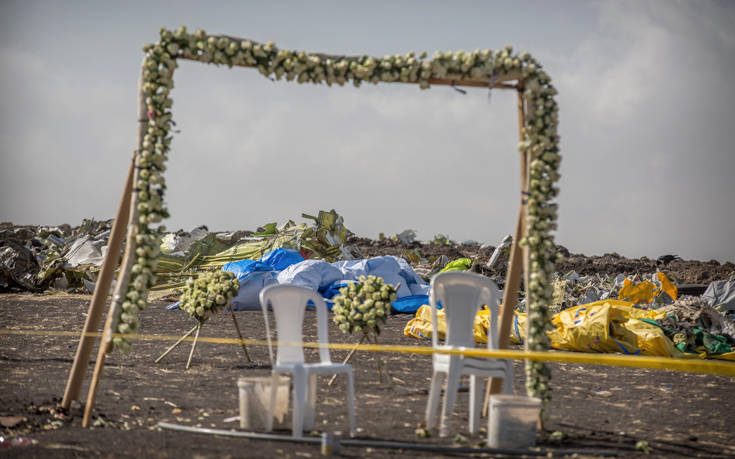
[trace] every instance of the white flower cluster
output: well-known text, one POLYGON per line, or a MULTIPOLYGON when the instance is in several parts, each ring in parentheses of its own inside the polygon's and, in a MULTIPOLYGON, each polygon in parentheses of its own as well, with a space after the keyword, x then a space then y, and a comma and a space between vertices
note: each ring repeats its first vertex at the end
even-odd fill
POLYGON ((366 277, 361 275, 358 281, 340 289, 340 295, 334 297, 334 305, 332 309, 334 315, 333 320, 343 332, 348 333, 362 332, 366 334, 373 332, 380 334, 379 322, 384 323, 391 310, 391 302, 396 301, 396 288, 390 284, 386 284, 381 277, 371 275, 366 277))
POLYGON ((214 315, 224 308, 233 297, 236 296, 239 290, 239 282, 231 272, 225 271, 212 271, 201 275, 196 279, 189 279, 185 289, 181 297, 181 309, 187 312, 201 323, 205 322, 214 315))
MULTIPOLYGON (((554 99, 556 91, 541 65, 526 52, 514 53, 513 49, 437 52, 429 60, 425 52, 417 56, 413 52, 379 57, 361 56, 357 57, 333 56, 280 49, 270 42, 264 44, 225 36, 212 36, 201 30, 191 34, 183 27, 173 31, 162 28, 158 44, 145 45, 144 81, 142 89, 146 98, 148 125, 137 159, 138 172, 136 184, 139 216, 136 241, 138 245, 137 262, 132 271, 125 301, 145 306, 147 291, 154 282, 152 272, 156 265, 158 237, 162 230, 150 227, 168 215, 163 203, 165 163, 171 139, 169 133, 172 125, 170 92, 173 87, 173 74, 178 57, 218 65, 254 67, 268 77, 303 83, 321 83, 343 85, 349 82, 357 86, 364 82, 414 82, 424 89, 429 88, 431 79, 487 81, 517 79, 526 103, 526 124, 520 150, 528 153, 530 178, 526 197, 528 212, 526 237, 521 242, 530 248, 530 279, 527 296, 530 328, 529 347, 534 350, 547 348, 549 344, 545 332, 548 323, 552 292, 551 275, 556 257, 551 231, 556 229, 557 205, 552 202, 558 192, 555 184, 559 178, 559 164, 558 107, 554 99)), ((531 394, 547 400, 550 373, 543 363, 533 362, 526 367, 529 371, 528 388, 531 394)), ((353 332, 354 325, 344 312, 343 330, 353 332)), ((364 316, 362 311, 344 308, 346 313, 364 316)), ((388 314, 389 306, 384 304, 383 315, 388 314)), ((119 320, 121 333, 123 327, 124 320, 119 320)))
MULTIPOLYGON (((531 58, 524 68, 523 95, 526 102, 526 125, 524 129, 525 140, 519 144, 519 151, 528 153, 529 169, 528 189, 526 196, 527 202, 526 237, 520 243, 529 247, 530 280, 527 289, 527 306, 529 325, 528 346, 530 350, 548 350, 550 343, 545 331, 551 326, 549 307, 552 303, 553 287, 551 277, 555 269, 557 254, 551 231, 556 229, 558 206, 552 202, 558 194, 558 189, 555 185, 560 177, 558 172, 561 160, 559 151, 558 120, 558 106, 554 98, 557 92, 551 84, 549 76, 531 58)), ((550 398, 550 369, 542 362, 530 362, 526 364, 527 375, 526 384, 529 395, 541 398, 546 403, 550 398)))

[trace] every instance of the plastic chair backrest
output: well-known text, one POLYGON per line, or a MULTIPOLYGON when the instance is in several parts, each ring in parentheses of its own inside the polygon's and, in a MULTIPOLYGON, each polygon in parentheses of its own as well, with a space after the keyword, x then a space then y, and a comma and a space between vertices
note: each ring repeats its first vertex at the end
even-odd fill
MULTIPOLYGON (((274 362, 270 329, 267 314, 269 305, 274 313, 276 325, 276 337, 278 348, 276 364, 297 364, 304 363, 303 342, 303 328, 304 314, 307 304, 310 300, 314 303, 317 313, 317 335, 320 343, 327 344, 327 314, 326 305, 322 297, 316 292, 306 287, 286 284, 279 284, 266 287, 260 292, 260 301, 265 321, 271 365, 274 362)), ((330 363, 329 349, 325 347, 319 347, 321 363, 330 363)))
POLYGON ((497 287, 491 279, 476 273, 457 271, 450 271, 435 275, 431 280, 430 303, 432 310, 432 320, 434 325, 432 340, 434 346, 438 346, 437 319, 437 304, 441 301, 446 317, 446 327, 445 344, 452 346, 474 347, 473 325, 476 314, 482 305, 487 305, 490 312, 490 321, 488 329, 488 349, 497 349, 498 345, 497 325, 498 321, 497 287))

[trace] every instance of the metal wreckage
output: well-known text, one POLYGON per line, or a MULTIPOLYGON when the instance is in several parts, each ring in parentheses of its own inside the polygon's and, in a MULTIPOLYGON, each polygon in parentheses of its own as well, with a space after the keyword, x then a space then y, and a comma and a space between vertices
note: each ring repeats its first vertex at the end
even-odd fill
MULTIPOLYGON (((578 275, 576 271, 555 274, 553 304, 549 306, 556 317, 564 311, 573 312, 586 305, 593 306, 602 301, 627 301, 638 309, 651 312, 650 316, 635 319, 657 325, 680 352, 727 355, 735 351, 735 271, 730 278, 711 282, 704 292, 677 288, 676 282, 658 270, 650 276, 634 273, 578 275)), ((319 211, 316 216, 301 214, 310 223, 267 223, 253 231, 211 232, 204 225, 192 230, 167 233, 160 242, 161 253, 155 274, 158 281, 153 289, 159 299, 176 297, 188 279, 208 271, 217 270, 227 263, 244 259, 257 260, 269 252, 281 248, 297 250, 307 259, 319 259, 330 262, 365 258, 361 250, 353 233, 346 228, 343 217, 333 210, 319 211)), ((92 293, 106 251, 112 220, 85 219, 80 226, 14 226, 9 223, 0 223, 0 292, 92 293)), ((446 270, 474 270, 489 276, 502 286, 511 238, 507 237, 495 247, 471 241, 458 244, 445 235, 438 235, 428 244, 418 243, 415 230, 406 230, 391 237, 381 234, 378 241, 368 241, 375 251, 388 247, 412 266, 417 274, 427 281, 438 272, 446 270), (440 248, 458 247, 460 252, 477 256, 451 256, 455 252, 438 250, 430 256, 431 248, 440 248), (492 253, 487 262, 480 262, 479 252, 492 253)), ((523 314, 525 301, 522 292, 516 311, 523 314)), ((679 258, 671 255, 669 259, 660 259, 658 264, 663 265, 679 258)), ((421 311, 417 311, 414 322, 420 319, 421 311)), ((522 341, 524 336, 520 332, 515 340, 522 341)))

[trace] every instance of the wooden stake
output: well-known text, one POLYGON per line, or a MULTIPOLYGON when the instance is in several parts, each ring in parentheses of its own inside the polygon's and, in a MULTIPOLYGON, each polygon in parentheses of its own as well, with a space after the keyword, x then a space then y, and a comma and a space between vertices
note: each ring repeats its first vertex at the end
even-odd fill
POLYGON ((189 336, 197 329, 198 325, 196 325, 193 327, 175 343, 171 346, 154 361, 154 363, 158 363, 161 360, 169 353, 189 336))
POLYGON ((196 332, 190 353, 187 362, 186 367, 187 371, 190 367, 190 366, 195 349, 200 331, 202 327, 202 323, 199 323, 196 327, 196 332))
MULTIPOLYGON (((381 385, 383 382, 382 361, 382 357, 377 357, 377 367, 379 375, 379 381, 381 385)), ((378 335, 373 335, 373 342, 376 346, 378 345, 377 336, 378 335)))
MULTIPOLYGON (((364 333, 360 340, 350 351, 342 363, 344 364, 348 363, 351 358, 356 351, 359 345, 363 343, 366 338, 367 337, 364 333)), ((332 376, 328 383, 328 386, 331 386, 335 380, 337 375, 336 374, 332 376)))
POLYGON ((86 334, 97 331, 101 320, 105 302, 108 296, 116 267, 119 260, 125 225, 128 218, 133 182, 135 156, 132 157, 123 191, 108 241, 108 247, 88 310, 87 316, 67 383, 61 406, 67 410, 70 406, 72 401, 78 398, 90 358, 95 339, 86 334))
POLYGON ((237 321, 231 304, 229 305, 231 313, 234 325, 235 325, 236 331, 240 340, 240 343, 244 352, 248 362, 252 362, 247 349, 237 321))
POLYGON ((82 423, 82 427, 87 428, 95 402, 97 387, 98 387, 106 357, 110 347, 111 342, 107 339, 111 331, 112 316, 108 311, 103 335, 99 346, 93 374, 89 389, 82 423))
MULTIPOLYGON (((499 349, 507 349, 509 344, 511 324, 517 302, 522 268, 525 270, 527 279, 528 268, 527 257, 528 252, 520 247, 520 241, 526 234, 526 215, 527 209, 523 199, 519 208, 516 227, 510 253, 510 257, 502 303, 503 307, 499 327, 499 349)), ((483 406, 483 416, 487 416, 490 395, 500 393, 502 383, 512 384, 512 381, 505 382, 497 378, 490 378, 487 384, 485 398, 483 406)), ((519 88, 517 101, 518 111, 519 137, 520 141, 524 141, 525 112, 522 92, 519 88)), ((521 192, 527 191, 528 168, 527 153, 523 152, 521 156, 521 192)))
MULTIPOLYGON (((103 336, 98 352, 98 356, 88 394, 83 423, 83 427, 87 426, 91 412, 94 406, 96 394, 106 355, 112 348, 112 334, 117 325, 117 312, 121 304, 127 288, 129 273, 135 258, 136 242, 135 238, 138 218, 138 195, 134 188, 137 181, 139 172, 138 168, 133 168, 133 172, 127 216, 127 233, 125 251, 118 275, 114 294, 108 310, 103 336)), ((138 148, 134 155, 134 162, 137 162, 137 153, 142 150, 142 146, 148 123, 146 97, 143 89, 146 56, 143 57, 138 83, 138 135, 137 142, 138 148)))

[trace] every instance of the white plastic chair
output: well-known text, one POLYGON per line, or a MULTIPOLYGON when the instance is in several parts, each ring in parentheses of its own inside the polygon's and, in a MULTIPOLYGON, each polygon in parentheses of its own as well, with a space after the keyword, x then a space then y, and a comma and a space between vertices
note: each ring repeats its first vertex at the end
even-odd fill
MULTIPOLYGON (((473 332, 475 315, 482 305, 487 305, 490 311, 487 349, 498 349, 498 319, 497 288, 494 282, 485 276, 469 272, 451 271, 435 275, 431 280, 430 299, 433 327, 432 342, 434 350, 447 349, 470 349, 475 347, 473 332), (446 318, 446 329, 445 344, 440 344, 437 327, 437 302, 442 303, 446 318)), ((475 358, 433 353, 433 372, 426 414, 427 430, 433 427, 441 391, 439 373, 446 374, 446 386, 440 424, 440 437, 447 437, 447 424, 453 409, 461 375, 470 374, 469 433, 474 433, 478 430, 482 403, 481 385, 477 377, 503 378, 503 392, 509 394, 513 393, 513 366, 511 360, 475 358)))
MULTIPOLYGON (((279 374, 291 373, 293 382, 292 437, 301 437, 305 429, 312 430, 314 426, 317 374, 327 374, 348 373, 348 411, 351 437, 355 435, 354 394, 354 383, 351 365, 331 362, 328 347, 319 347, 320 363, 306 363, 304 359, 302 330, 305 310, 309 299, 316 305, 318 338, 320 344, 327 344, 327 310, 323 298, 316 292, 308 288, 294 285, 279 284, 266 287, 260 292, 260 303, 264 315, 269 348, 269 354, 272 367, 272 388, 276 388, 279 374), (274 364, 273 351, 267 312, 270 305, 274 314, 276 323, 278 353, 274 364)), ((266 426, 267 431, 271 432, 276 402, 276 390, 272 390, 266 426)))

